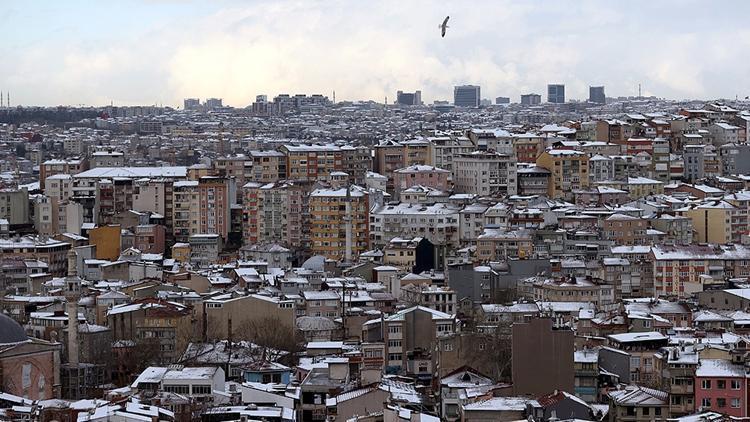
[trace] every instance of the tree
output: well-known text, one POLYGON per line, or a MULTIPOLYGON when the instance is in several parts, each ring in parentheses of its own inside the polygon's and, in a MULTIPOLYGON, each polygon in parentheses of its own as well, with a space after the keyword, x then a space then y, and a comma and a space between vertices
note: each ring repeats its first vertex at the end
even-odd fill
POLYGON ((290 325, 282 322, 278 317, 270 316, 262 318, 247 321, 236 330, 238 340, 244 340, 252 343, 260 348, 260 361, 276 361, 284 352, 295 353, 302 350, 301 345, 304 339, 300 332, 290 325))
POLYGON ((511 319, 505 319, 489 324, 482 320, 478 320, 476 314, 463 321, 461 336, 464 336, 462 349, 463 361, 469 363, 474 368, 499 381, 511 381, 512 347, 512 323, 511 319))

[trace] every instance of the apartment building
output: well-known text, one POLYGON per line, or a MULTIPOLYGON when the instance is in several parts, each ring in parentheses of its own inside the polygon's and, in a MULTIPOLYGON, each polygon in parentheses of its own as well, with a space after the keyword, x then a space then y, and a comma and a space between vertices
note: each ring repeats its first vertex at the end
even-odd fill
POLYGON ((219 234, 225 242, 226 241, 231 227, 231 211, 232 205, 236 203, 236 189, 235 180, 231 178, 207 176, 200 178, 197 188, 199 213, 198 226, 198 233, 209 234, 219 234))
POLYGON ((247 245, 276 243, 295 248, 306 247, 309 242, 309 199, 307 195, 310 185, 300 182, 285 181, 261 185, 256 183, 249 183, 244 186, 243 214, 244 240, 247 245))
POLYGON ((269 151, 250 151, 249 155, 252 162, 251 172, 248 181, 250 181, 264 184, 276 182, 285 179, 287 174, 286 167, 287 159, 285 154, 279 151, 271 150, 269 151))
POLYGON ((294 300, 283 300, 277 297, 249 294, 251 295, 231 295, 227 298, 220 297, 205 300, 203 305, 205 314, 204 324, 200 332, 202 336, 211 339, 226 339, 237 335, 242 332, 244 326, 251 321, 258 321, 268 317, 276 323, 289 329, 294 327, 296 315, 294 300))
POLYGON ((422 379, 429 379, 437 368, 435 364, 437 357, 437 353, 432 353, 440 338, 452 335, 457 331, 457 321, 454 315, 421 306, 414 306, 383 318, 370 320, 363 324, 362 338, 368 342, 383 341, 386 346, 386 371, 412 375, 422 379))
POLYGON ((367 193, 363 188, 353 185, 347 188, 333 189, 317 189, 311 192, 309 201, 310 217, 310 231, 311 249, 313 253, 338 260, 357 256, 361 253, 369 250, 369 202, 367 193))
POLYGON ((587 154, 578 151, 557 149, 545 151, 538 158, 536 162, 538 166, 545 168, 551 172, 550 180, 547 193, 550 198, 572 198, 572 191, 589 187, 589 177, 588 170, 589 166, 587 154))
POLYGON ((690 245, 656 245, 651 248, 649 261, 652 261, 655 295, 673 296, 683 298, 705 290, 713 284, 723 285, 725 279, 729 278, 750 276, 750 248, 743 245, 717 245, 694 244, 690 245))
POLYGON ((605 219, 602 223, 602 228, 606 239, 614 241, 616 245, 642 245, 648 242, 647 230, 648 228, 648 221, 640 218, 622 214, 613 214, 605 219))
POLYGON ((343 161, 341 148, 332 144, 327 144, 319 145, 315 144, 307 145, 296 145, 288 144, 280 147, 280 151, 286 155, 286 178, 292 180, 315 181, 326 181, 330 174, 336 171, 343 171, 343 161))
POLYGON ((194 337, 198 330, 195 310, 185 306, 155 298, 146 298, 137 300, 132 303, 114 306, 107 311, 108 326, 111 330, 113 341, 126 340, 142 347, 150 342, 156 343, 158 352, 156 360, 164 364, 171 364, 179 358, 187 345, 194 337))
POLYGON ((517 176, 516 161, 513 156, 492 151, 476 151, 469 154, 461 154, 453 158, 453 180, 456 193, 473 193, 481 196, 494 195, 515 195, 517 191, 517 176))
POLYGON ((677 215, 689 218, 692 222, 694 236, 693 240, 699 243, 715 243, 719 244, 740 243, 743 235, 747 233, 748 227, 748 208, 740 208, 724 200, 710 200, 701 204, 693 205, 677 210, 677 215))
POLYGON ((88 162, 83 159, 74 158, 66 160, 58 159, 48 160, 42 163, 39 168, 39 175, 40 189, 44 190, 46 187, 46 179, 51 176, 59 174, 64 174, 73 175, 88 169, 88 162))
POLYGON ((422 165, 414 165, 399 169, 393 171, 394 179, 394 194, 398 199, 402 191, 417 185, 428 187, 443 191, 448 191, 451 187, 450 178, 451 174, 450 171, 432 166, 422 165))
POLYGON ((370 213, 369 226, 371 245, 376 246, 383 246, 391 239, 397 237, 420 237, 425 238, 436 245, 458 245, 459 239, 459 209, 445 203, 422 205, 406 203, 388 204, 374 208, 370 213))

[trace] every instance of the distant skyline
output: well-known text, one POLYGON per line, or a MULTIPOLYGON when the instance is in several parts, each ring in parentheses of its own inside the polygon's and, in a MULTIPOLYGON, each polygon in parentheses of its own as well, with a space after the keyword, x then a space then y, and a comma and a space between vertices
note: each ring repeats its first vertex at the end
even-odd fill
POLYGON ((336 95, 336 100, 395 100, 396 91, 421 91, 424 103, 452 99, 454 85, 480 84, 483 98, 510 97, 514 103, 524 93, 546 94, 547 83, 565 83, 567 100, 588 98, 588 87, 604 85, 608 96, 636 96, 641 82, 644 95, 676 99, 744 98, 750 94, 750 63, 743 54, 750 46, 750 28, 746 23, 750 2, 739 0, 708 2, 696 0, 626 1, 548 1, 436 2, 426 0, 367 2, 345 1, 232 1, 148 0, 105 3, 76 0, 63 2, 5 0, 0 6, 3 41, 0 45, 0 91, 11 93, 12 105, 136 105, 159 104, 181 107, 184 97, 222 97, 225 104, 241 108, 252 103, 256 95, 265 94, 271 99, 279 93, 336 95), (451 16, 447 35, 441 39, 438 26, 447 14, 451 16))

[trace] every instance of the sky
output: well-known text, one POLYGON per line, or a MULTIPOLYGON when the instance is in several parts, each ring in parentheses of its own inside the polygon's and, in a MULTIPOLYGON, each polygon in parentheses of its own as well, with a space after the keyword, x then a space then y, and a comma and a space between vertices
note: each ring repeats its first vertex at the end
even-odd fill
POLYGON ((452 98, 453 85, 480 84, 483 99, 509 95, 515 102, 524 93, 546 94, 547 83, 565 83, 567 99, 586 99, 590 85, 604 85, 608 96, 637 95, 639 82, 645 95, 676 99, 712 99, 750 96, 750 27, 747 23, 750 1, 736 0, 522 0, 433 1, 429 0, 224 1, 154 0, 103 2, 71 0, 1 0, 0 5, 0 92, 10 92, 12 105, 181 105, 184 97, 222 97, 225 104, 243 108, 253 102, 256 95, 319 93, 341 100, 393 100, 397 90, 421 90, 424 102, 452 98), (447 36, 441 39, 438 26, 447 14, 450 18, 447 36))

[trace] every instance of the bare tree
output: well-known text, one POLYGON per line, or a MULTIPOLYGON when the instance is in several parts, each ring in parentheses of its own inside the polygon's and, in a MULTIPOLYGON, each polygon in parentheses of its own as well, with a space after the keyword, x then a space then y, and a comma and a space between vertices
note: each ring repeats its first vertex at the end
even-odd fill
POLYGON ((471 362, 471 366, 498 381, 510 381, 511 377, 512 351, 512 323, 511 319, 505 319, 489 324, 485 321, 479 320, 476 315, 464 321, 461 335, 465 337, 463 351, 465 362, 471 362))
POLYGON ((241 325, 236 332, 238 340, 244 340, 252 343, 259 347, 260 355, 260 360, 273 361, 277 360, 284 352, 295 353, 301 350, 301 345, 304 340, 303 336, 292 326, 283 322, 277 317, 272 317, 268 316, 260 319, 250 320, 241 325))
POLYGON ((153 365, 160 364, 160 347, 158 339, 154 338, 137 339, 132 346, 124 348, 125 350, 118 354, 118 375, 115 381, 119 385, 126 385, 130 383, 134 377, 141 373, 147 367, 153 365))

